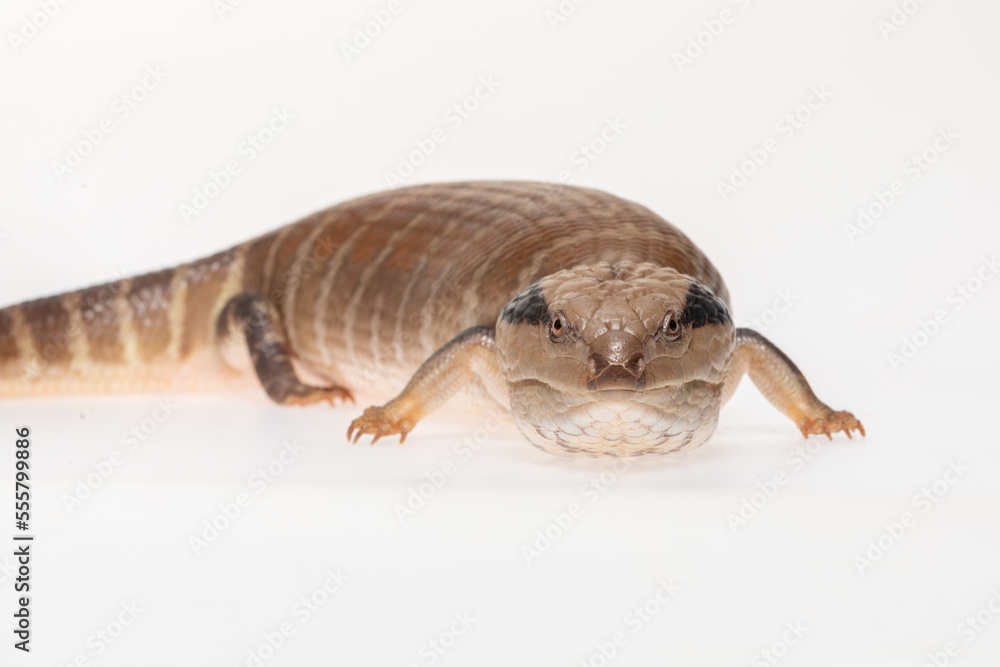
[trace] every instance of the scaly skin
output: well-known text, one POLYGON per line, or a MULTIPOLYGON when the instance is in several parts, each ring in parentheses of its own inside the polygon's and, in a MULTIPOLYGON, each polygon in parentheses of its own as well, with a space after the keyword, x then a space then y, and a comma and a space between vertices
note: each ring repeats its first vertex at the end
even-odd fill
POLYGON ((513 410, 515 420, 531 442, 556 453, 632 455, 664 452, 698 444, 711 435, 720 407, 744 371, 806 435, 862 428, 849 413, 836 413, 817 400, 794 365, 768 342, 733 330, 725 284, 707 258, 679 231, 646 208, 599 191, 562 185, 525 182, 475 182, 423 185, 370 195, 340 204, 264 236, 191 264, 0 309, 0 396, 143 391, 221 391, 262 386, 280 404, 386 399, 407 388, 384 406, 368 409, 352 426, 352 434, 405 435, 422 418, 457 394, 513 410), (677 339, 663 332, 670 312, 677 318, 677 339), (556 318, 565 329, 559 343, 549 338, 556 318), (698 309, 708 304, 713 314, 706 319, 698 309))

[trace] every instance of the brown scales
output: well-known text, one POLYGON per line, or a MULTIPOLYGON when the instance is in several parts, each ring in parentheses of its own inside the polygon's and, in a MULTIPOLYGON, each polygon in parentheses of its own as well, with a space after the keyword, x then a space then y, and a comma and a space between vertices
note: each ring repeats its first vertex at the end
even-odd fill
POLYGON ((642 206, 599 191, 552 184, 521 182, 479 182, 426 185, 374 194, 340 204, 234 248, 185 265, 0 309, 0 396, 163 390, 226 390, 263 384, 272 398, 288 404, 349 397, 352 390, 374 398, 391 396, 431 354, 459 333, 475 326, 493 327, 502 306, 527 285, 558 270, 605 261, 646 261, 673 267, 701 282, 728 303, 728 291, 711 263, 682 233, 642 206), (251 323, 253 313, 265 313, 266 325, 251 323))

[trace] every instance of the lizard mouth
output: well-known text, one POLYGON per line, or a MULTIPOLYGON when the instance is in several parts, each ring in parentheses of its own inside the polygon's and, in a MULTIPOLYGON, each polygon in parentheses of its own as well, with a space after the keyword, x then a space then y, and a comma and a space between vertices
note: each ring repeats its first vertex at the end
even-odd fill
POLYGON ((587 381, 587 389, 596 392, 622 390, 637 392, 646 389, 646 378, 641 369, 638 373, 625 366, 609 365, 596 375, 589 375, 587 381))
POLYGON ((644 394, 644 390, 624 387, 616 387, 612 388, 596 389, 592 390, 592 395, 598 400, 616 402, 635 402, 638 398, 644 394))

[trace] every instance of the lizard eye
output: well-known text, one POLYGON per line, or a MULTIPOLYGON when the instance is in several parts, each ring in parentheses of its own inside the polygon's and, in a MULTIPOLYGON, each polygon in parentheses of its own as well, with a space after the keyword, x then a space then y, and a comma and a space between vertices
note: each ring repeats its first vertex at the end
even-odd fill
POLYGON ((668 312, 663 322, 662 329, 666 335, 667 339, 671 341, 676 340, 680 337, 681 326, 676 316, 673 312, 668 312))
POLYGON ((563 337, 569 326, 565 316, 561 311, 554 314, 550 327, 550 338, 557 339, 563 337))

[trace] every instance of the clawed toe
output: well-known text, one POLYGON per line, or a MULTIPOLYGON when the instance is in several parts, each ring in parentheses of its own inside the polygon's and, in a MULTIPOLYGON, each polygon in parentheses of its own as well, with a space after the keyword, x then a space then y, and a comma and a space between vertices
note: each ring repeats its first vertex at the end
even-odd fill
POLYGON ((326 401, 331 405, 336 405, 340 403, 354 402, 353 397, 349 390, 337 386, 332 387, 317 387, 307 393, 289 395, 284 402, 288 405, 298 405, 302 406, 309 405, 322 401, 326 401))
POLYGON ((370 444, 373 444, 383 436, 388 435, 399 434, 401 443, 405 441, 407 433, 413 428, 413 424, 410 420, 403 418, 394 418, 388 415, 385 408, 380 406, 372 406, 365 410, 362 416, 353 420, 347 432, 347 437, 350 442, 357 443, 363 435, 369 434, 374 436, 370 444))
POLYGON ((855 429, 863 436, 865 436, 865 430, 861 422, 854 417, 849 411, 835 411, 818 418, 805 418, 800 422, 799 427, 804 437, 814 434, 825 434, 827 438, 832 440, 832 433, 842 431, 850 438, 852 438, 851 431, 855 429))

